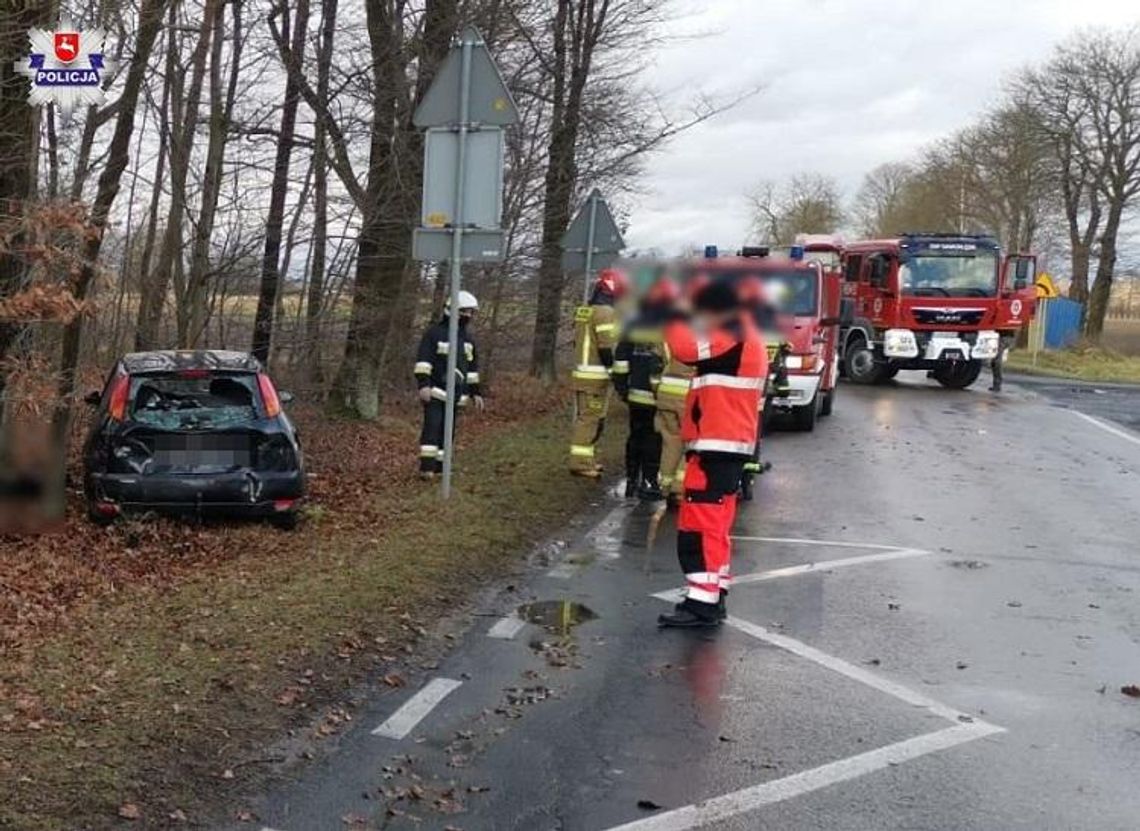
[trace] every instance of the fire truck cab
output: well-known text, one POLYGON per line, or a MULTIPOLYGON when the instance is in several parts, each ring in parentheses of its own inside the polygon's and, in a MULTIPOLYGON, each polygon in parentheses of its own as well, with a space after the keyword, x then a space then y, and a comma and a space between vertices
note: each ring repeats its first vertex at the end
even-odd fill
POLYGON ((1003 338, 1008 343, 1031 318, 1035 302, 1035 258, 1029 255, 1011 255, 1003 260, 998 242, 990 236, 936 234, 905 234, 897 238, 849 243, 842 250, 843 296, 854 301, 854 319, 841 333, 841 364, 845 375, 855 383, 870 384, 894 377, 901 369, 926 369, 943 387, 965 389, 977 379, 984 362, 997 357, 1003 338))
POLYGON ((842 303, 840 270, 826 268, 797 243, 785 251, 777 253, 766 247, 744 247, 735 257, 718 257, 713 247, 706 248, 706 258, 692 267, 711 277, 725 277, 736 280, 754 277, 775 288, 773 295, 783 298, 777 311, 774 331, 767 332, 770 357, 783 356, 788 388, 766 398, 766 422, 773 411, 789 414, 796 429, 812 431, 819 417, 829 415, 834 407, 838 374, 838 348, 842 303))

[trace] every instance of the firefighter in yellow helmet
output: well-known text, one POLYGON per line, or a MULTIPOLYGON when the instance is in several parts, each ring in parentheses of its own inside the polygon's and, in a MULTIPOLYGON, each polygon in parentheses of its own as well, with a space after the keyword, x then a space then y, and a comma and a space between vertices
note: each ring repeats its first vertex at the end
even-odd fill
POLYGON ((623 273, 615 269, 603 269, 598 276, 588 303, 577 308, 575 315, 575 365, 572 376, 575 399, 575 415, 569 452, 569 469, 572 474, 592 478, 601 477, 601 467, 596 460, 595 448, 603 430, 608 408, 615 349, 620 326, 614 304, 628 292, 628 280, 623 273))

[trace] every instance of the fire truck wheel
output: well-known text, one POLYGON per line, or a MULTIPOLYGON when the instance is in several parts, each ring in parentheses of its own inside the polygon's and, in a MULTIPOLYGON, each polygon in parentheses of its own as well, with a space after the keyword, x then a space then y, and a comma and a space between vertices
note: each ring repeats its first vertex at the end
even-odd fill
POLYGON ((819 411, 819 416, 824 417, 832 414, 836 392, 836 388, 834 387, 823 395, 819 411))
POLYGON ((867 385, 876 384, 881 380, 882 372, 882 366, 876 362, 874 351, 860 335, 858 338, 849 343, 845 352, 844 360, 847 377, 854 383, 867 385))
POLYGON ((956 362, 938 367, 933 373, 934 377, 942 386, 952 389, 965 389, 975 382, 982 370, 982 362, 974 360, 962 362, 956 362))

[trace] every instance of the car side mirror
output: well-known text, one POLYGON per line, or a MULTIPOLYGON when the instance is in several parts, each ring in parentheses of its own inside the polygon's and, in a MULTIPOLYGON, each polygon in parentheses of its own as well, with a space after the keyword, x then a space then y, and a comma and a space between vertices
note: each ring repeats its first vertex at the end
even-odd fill
POLYGON ((278 391, 278 399, 282 405, 288 405, 294 401, 295 397, 290 391, 278 391))
POLYGON ((91 391, 84 396, 84 402, 92 407, 96 407, 101 403, 102 395, 100 391, 91 391))

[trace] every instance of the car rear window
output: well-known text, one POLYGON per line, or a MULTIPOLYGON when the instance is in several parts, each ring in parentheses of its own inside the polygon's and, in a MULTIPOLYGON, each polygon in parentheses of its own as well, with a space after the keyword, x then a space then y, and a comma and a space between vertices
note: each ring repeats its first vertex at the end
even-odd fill
POLYGON ((177 373, 134 375, 131 379, 128 413, 131 421, 163 429, 179 430, 225 428, 257 420, 260 399, 256 377, 254 373, 226 373, 206 371, 186 371, 177 373))

